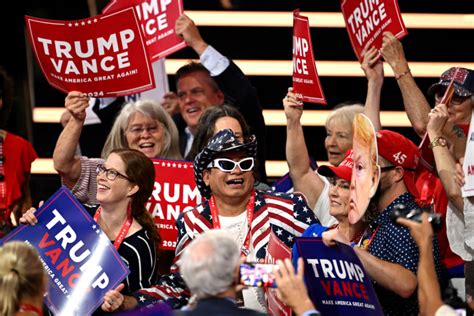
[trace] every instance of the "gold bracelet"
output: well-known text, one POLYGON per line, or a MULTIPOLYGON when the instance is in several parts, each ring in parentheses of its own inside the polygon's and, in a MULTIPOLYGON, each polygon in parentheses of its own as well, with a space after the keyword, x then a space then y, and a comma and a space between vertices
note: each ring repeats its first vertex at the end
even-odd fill
POLYGON ((411 73, 411 71, 409 67, 408 70, 405 71, 399 74, 398 73, 394 73, 394 76, 396 80, 398 80, 404 76, 410 73, 411 73))

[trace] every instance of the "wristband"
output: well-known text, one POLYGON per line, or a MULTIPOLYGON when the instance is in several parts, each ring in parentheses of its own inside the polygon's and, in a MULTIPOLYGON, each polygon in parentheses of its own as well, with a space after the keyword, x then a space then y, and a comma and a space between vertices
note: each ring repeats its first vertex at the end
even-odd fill
POLYGON ((394 73, 394 76, 396 80, 398 80, 404 76, 410 73, 411 73, 411 71, 409 67, 408 70, 405 71, 399 74, 398 73, 394 73))

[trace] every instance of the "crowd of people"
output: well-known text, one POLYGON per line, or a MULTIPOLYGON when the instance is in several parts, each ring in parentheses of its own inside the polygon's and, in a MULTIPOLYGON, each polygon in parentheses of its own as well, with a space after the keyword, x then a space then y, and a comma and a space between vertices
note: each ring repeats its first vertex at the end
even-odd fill
MULTIPOLYGON (((243 287, 238 284, 238 268, 241 261, 264 262, 268 257, 268 244, 272 235, 293 252, 293 260, 278 260, 274 272, 279 298, 300 315, 319 315, 318 308, 310 299, 303 279, 303 261, 294 245, 296 236, 321 237, 329 248, 340 242, 351 245, 372 281, 383 312, 388 315, 454 315, 454 309, 444 302, 443 289, 450 287, 449 279, 460 273, 465 276, 465 306, 468 310, 474 293, 474 242, 471 219, 474 211, 474 199, 460 194, 465 179, 461 167, 464 160, 472 161, 472 157, 465 157, 466 137, 474 108, 474 70, 456 67, 446 70, 427 93, 435 98, 433 108, 418 87, 405 57, 401 42, 389 32, 384 33, 382 49, 366 48, 361 65, 367 79, 367 96, 365 104, 339 104, 327 118, 325 143, 329 164, 312 171, 301 119, 304 103, 290 87, 282 101, 287 121, 286 157, 294 187, 294 193, 274 192, 268 186, 265 168, 265 124, 256 89, 235 63, 204 41, 192 19, 183 14, 176 22, 175 32, 198 54, 200 61, 187 64, 176 72, 176 93, 168 92, 163 100, 142 100, 116 106, 117 115, 106 116, 111 128, 99 157, 76 156, 90 98, 79 91, 70 91, 65 100, 66 118, 53 155, 54 165, 64 184, 87 209, 115 247, 130 269, 130 274, 119 287, 106 293, 98 313, 108 313, 153 306, 176 315, 259 315, 267 312, 266 293, 262 287, 243 287), (154 188, 154 168, 150 158, 193 160, 195 182, 204 201, 191 210, 180 214, 176 222, 178 234, 174 256, 168 273, 158 274, 160 236, 145 205, 154 188), (404 108, 420 140, 426 135, 435 160, 433 171, 421 166, 422 153, 416 144, 402 134, 382 128, 380 117, 381 94, 384 78, 384 62, 392 68, 403 98, 404 108), (445 228, 435 234, 425 214, 421 223, 405 219, 392 220, 392 215, 399 204, 410 210, 423 209, 441 214, 445 228), (455 88, 451 98, 444 97, 451 82, 455 88)), ((31 144, 8 132, 0 124, 0 233, 7 234, 17 223, 35 225, 37 221, 28 188, 29 171, 36 154, 31 144)), ((41 315, 46 280, 34 248, 13 241, 0 247, 0 308, 2 315, 41 315)), ((11 107, 8 76, 1 68, 0 107, 2 125, 11 107)))

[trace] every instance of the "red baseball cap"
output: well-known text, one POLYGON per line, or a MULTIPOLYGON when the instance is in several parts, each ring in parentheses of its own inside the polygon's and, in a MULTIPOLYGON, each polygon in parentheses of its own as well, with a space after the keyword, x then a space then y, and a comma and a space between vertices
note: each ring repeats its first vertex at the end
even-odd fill
POLYGON ((352 173, 353 163, 353 152, 350 148, 346 153, 344 160, 337 166, 326 165, 320 166, 317 170, 318 173, 326 177, 332 177, 336 176, 342 179, 350 182, 352 173))
POLYGON ((420 157, 418 147, 411 141, 402 135, 396 132, 388 130, 381 130, 376 134, 377 136, 378 154, 395 166, 401 166, 404 170, 404 182, 409 192, 415 197, 419 197, 419 193, 416 187, 415 180, 415 173, 420 157))

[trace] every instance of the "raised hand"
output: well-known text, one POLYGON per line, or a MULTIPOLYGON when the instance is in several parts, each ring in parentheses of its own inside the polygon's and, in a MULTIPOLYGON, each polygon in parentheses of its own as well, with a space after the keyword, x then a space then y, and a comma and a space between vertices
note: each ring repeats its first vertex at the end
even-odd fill
POLYGON ((86 114, 86 109, 89 104, 89 97, 85 94, 81 92, 77 91, 72 91, 68 93, 65 99, 65 106, 67 110, 68 110, 72 117, 78 120, 85 120, 86 114))

